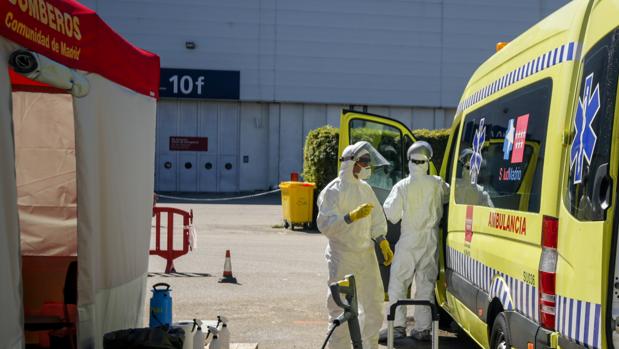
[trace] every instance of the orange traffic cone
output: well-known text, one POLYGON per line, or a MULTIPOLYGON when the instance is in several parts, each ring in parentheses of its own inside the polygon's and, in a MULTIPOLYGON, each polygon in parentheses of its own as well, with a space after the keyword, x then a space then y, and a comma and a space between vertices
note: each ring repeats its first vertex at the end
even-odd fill
POLYGON ((226 250, 225 262, 224 267, 223 276, 219 281, 219 283, 237 283, 237 279, 233 276, 232 272, 231 261, 231 257, 230 250, 226 250))

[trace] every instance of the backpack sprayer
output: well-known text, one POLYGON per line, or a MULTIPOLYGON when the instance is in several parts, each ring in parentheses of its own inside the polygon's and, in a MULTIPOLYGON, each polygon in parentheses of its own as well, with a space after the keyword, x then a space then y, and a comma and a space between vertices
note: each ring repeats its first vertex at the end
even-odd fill
POLYGON ((336 328, 347 322, 351 338, 353 349, 362 349, 362 340, 358 316, 358 308, 356 286, 354 275, 350 274, 345 276, 345 279, 331 284, 330 287, 331 294, 334 301, 337 305, 343 309, 343 313, 335 319, 333 321, 331 325, 327 336, 323 344, 322 349, 325 348, 331 336, 336 328), (344 294, 346 299, 346 303, 343 302, 341 298, 341 294, 344 294))

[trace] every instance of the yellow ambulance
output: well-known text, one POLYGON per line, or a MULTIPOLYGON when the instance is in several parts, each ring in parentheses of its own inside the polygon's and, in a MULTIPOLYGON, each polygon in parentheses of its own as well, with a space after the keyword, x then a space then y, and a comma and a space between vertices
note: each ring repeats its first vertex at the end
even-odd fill
MULTIPOLYGON (((458 107, 440 174, 451 186, 450 201, 441 234, 440 273, 436 293, 438 303, 483 348, 619 348, 619 275, 617 247, 618 213, 616 207, 619 154, 619 107, 616 103, 619 72, 619 0, 572 1, 531 28, 497 52, 476 70, 465 89, 458 107)), ((375 173, 369 181, 382 200, 395 182, 407 175, 405 153, 414 138, 405 126, 394 120, 361 112, 345 111, 342 116, 340 148, 361 139, 369 140, 393 164, 375 173)))

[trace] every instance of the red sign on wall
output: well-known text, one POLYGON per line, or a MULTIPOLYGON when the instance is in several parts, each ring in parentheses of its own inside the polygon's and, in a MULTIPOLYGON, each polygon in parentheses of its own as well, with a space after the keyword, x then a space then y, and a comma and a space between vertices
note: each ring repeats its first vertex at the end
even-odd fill
POLYGON ((208 137, 191 137, 171 136, 169 139, 169 150, 174 151, 208 151, 208 137))

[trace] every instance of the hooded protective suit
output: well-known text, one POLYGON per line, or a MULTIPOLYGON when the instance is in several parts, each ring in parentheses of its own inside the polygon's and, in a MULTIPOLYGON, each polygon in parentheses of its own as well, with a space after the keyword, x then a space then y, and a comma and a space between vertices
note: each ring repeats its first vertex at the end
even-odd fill
MULTIPOLYGON (((381 238, 387 233, 387 223, 374 192, 367 183, 354 177, 353 170, 356 155, 354 146, 350 145, 344 151, 339 176, 327 185, 318 198, 318 214, 317 221, 318 229, 329 239, 325 254, 329 271, 329 284, 341 280, 348 274, 354 274, 356 279, 358 300, 360 312, 359 317, 364 349, 378 349, 378 335, 383 319, 383 303, 384 299, 382 281, 380 277, 377 259, 374 248, 374 240, 381 238), (360 205, 368 202, 374 206, 369 216, 347 224, 347 214, 360 205)), ((351 349, 351 343, 348 328, 344 325, 337 328, 330 339, 329 347, 333 349, 351 349)), ((342 313, 342 309, 336 306, 329 292, 327 302, 330 322, 342 313)))
MULTIPOLYGON (((449 188, 440 177, 428 175, 428 162, 421 164, 409 163, 410 175, 397 183, 393 188, 383 206, 388 220, 394 224, 401 220, 401 235, 396 245, 394 257, 390 272, 390 278, 388 290, 390 305, 399 299, 407 299, 407 293, 414 276, 416 285, 416 293, 413 298, 419 300, 429 300, 434 301, 433 293, 438 271, 438 225, 443 213, 443 204, 447 202, 449 197, 449 188)), ((420 332, 431 328, 431 310, 427 307, 415 307, 415 325, 413 331, 420 332)), ((394 327, 405 327, 406 317, 406 307, 398 307, 394 323, 394 327)), ((419 161, 429 160, 425 155, 418 154, 408 158, 419 161)))
POLYGON ((456 178, 456 183, 455 198, 457 203, 462 204, 483 206, 490 207, 495 207, 490 197, 489 193, 485 191, 483 187, 477 184, 471 184, 471 178, 468 172, 463 172, 462 178, 456 178))
POLYGON ((455 195, 456 203, 462 204, 483 206, 490 207, 494 207, 493 203, 489 194, 481 185, 472 182, 471 177, 469 161, 471 156, 474 153, 469 149, 464 149, 459 158, 461 169, 461 174, 460 172, 456 179, 455 195))

